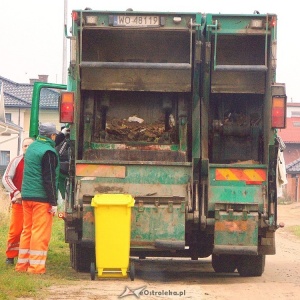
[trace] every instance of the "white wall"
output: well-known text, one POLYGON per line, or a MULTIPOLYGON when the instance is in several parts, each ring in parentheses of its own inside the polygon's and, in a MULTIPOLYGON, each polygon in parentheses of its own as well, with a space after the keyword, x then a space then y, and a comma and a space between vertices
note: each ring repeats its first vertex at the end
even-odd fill
MULTIPOLYGON (((11 119, 13 123, 19 126, 23 129, 19 138, 18 134, 8 135, 2 136, 0 134, 0 151, 10 151, 10 159, 11 159, 18 155, 22 152, 21 145, 23 139, 29 136, 30 116, 30 109, 14 109, 8 108, 10 109, 6 109, 6 113, 11 113, 11 119), (19 146, 19 151, 17 150, 19 146)), ((58 130, 60 130, 60 126, 58 112, 57 110, 42 110, 40 113, 40 122, 52 122, 56 124, 58 130)))
POLYGON ((300 107, 298 106, 292 106, 294 107, 288 106, 287 109, 287 116, 288 118, 293 117, 300 117, 300 107), (293 111, 293 116, 292 114, 293 111))

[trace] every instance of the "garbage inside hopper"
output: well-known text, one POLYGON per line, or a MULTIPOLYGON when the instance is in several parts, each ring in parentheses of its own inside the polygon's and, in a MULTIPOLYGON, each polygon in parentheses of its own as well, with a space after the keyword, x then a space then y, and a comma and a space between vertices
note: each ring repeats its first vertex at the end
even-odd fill
POLYGON ((171 136, 175 134, 175 127, 166 130, 165 123, 161 122, 147 123, 139 121, 143 119, 135 117, 136 121, 132 121, 133 117, 126 119, 114 119, 107 121, 106 126, 106 140, 116 141, 116 140, 124 142, 127 141, 140 141, 160 143, 170 141, 171 136))

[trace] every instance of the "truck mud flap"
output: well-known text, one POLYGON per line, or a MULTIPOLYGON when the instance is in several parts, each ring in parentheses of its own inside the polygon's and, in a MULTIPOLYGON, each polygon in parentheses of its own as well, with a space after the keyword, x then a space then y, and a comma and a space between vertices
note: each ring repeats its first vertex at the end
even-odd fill
POLYGON ((258 212, 252 211, 253 212, 241 211, 235 211, 231 209, 226 210, 228 211, 222 211, 216 210, 215 214, 214 243, 213 253, 218 254, 243 254, 256 255, 258 252, 258 212))
POLYGON ((154 243, 155 248, 164 249, 177 250, 181 250, 185 248, 185 241, 176 241, 168 240, 156 239, 154 243))

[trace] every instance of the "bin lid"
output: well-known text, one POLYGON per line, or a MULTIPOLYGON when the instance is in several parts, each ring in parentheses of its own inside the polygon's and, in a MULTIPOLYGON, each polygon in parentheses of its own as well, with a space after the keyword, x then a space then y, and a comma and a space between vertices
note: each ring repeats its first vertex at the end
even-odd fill
POLYGON ((131 194, 97 194, 92 198, 91 205, 91 206, 95 207, 103 205, 122 205, 130 207, 134 206, 135 201, 131 194))

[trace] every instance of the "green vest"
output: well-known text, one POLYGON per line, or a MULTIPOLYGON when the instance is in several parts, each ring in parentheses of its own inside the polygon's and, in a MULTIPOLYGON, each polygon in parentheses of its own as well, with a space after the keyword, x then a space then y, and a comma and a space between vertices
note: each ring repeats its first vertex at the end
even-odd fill
POLYGON ((46 151, 51 151, 57 155, 58 163, 55 171, 56 173, 56 199, 57 197, 58 184, 59 174, 59 157, 55 149, 55 142, 49 138, 42 136, 38 136, 36 140, 29 146, 24 157, 24 170, 22 186, 21 192, 24 199, 39 199, 43 202, 48 199, 45 190, 43 186, 42 173, 42 169, 41 165, 42 159, 46 151))

